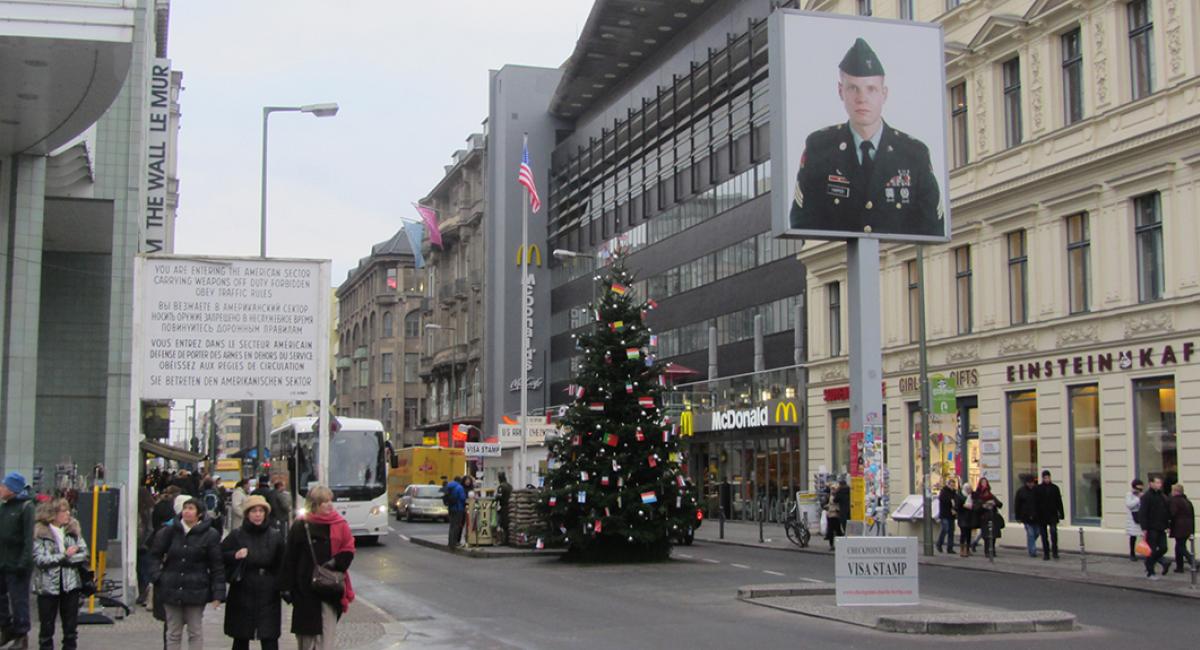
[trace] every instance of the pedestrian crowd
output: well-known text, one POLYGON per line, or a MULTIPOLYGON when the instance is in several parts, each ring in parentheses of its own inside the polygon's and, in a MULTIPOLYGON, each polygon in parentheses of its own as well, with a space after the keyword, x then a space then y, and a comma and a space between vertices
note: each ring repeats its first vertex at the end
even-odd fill
MULTIPOLYGON (((282 631, 283 602, 292 605, 291 629, 301 650, 332 650, 336 644, 336 624, 355 598, 348 571, 356 551, 349 525, 334 508, 332 491, 323 485, 309 487, 305 514, 293 518, 290 496, 283 484, 264 477, 251 484, 242 479, 228 493, 214 477, 190 472, 155 469, 147 474, 137 493, 138 601, 163 623, 162 639, 165 650, 181 649, 200 650, 204 647, 203 618, 206 609, 223 609, 223 630, 235 650, 248 650, 255 640, 263 650, 277 650, 282 631)), ((25 650, 29 647, 31 592, 36 598, 39 649, 53 650, 56 627, 61 624, 61 648, 73 650, 80 646, 77 623, 83 598, 96 593, 94 561, 70 499, 55 495, 35 495, 20 473, 11 472, 0 483, 0 650, 25 650)))
POLYGON ((1131 561, 1143 560, 1148 580, 1158 580, 1162 578, 1155 570, 1161 565, 1163 576, 1169 572, 1172 562, 1168 556, 1168 539, 1174 539, 1174 564, 1176 573, 1183 573, 1186 566, 1193 566, 1195 559, 1187 548, 1188 541, 1195 533, 1195 518, 1193 505, 1186 495, 1182 484, 1176 483, 1170 488, 1171 495, 1167 497, 1162 476, 1150 476, 1149 489, 1139 478, 1131 481, 1131 491, 1124 497, 1127 513, 1126 531, 1129 537, 1129 556, 1131 561))

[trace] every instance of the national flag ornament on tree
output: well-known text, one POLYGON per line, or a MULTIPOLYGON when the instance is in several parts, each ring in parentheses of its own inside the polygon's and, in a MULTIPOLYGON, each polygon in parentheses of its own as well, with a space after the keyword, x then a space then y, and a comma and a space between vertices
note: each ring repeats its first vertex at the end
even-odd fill
POLYGON ((693 487, 684 478, 685 457, 677 436, 659 436, 669 426, 659 405, 667 388, 658 381, 666 365, 646 352, 652 335, 641 317, 649 304, 633 289, 635 278, 625 267, 623 253, 617 252, 596 279, 598 291, 593 306, 598 322, 578 336, 579 369, 569 383, 578 388, 559 422, 564 434, 548 442, 551 463, 538 509, 546 519, 545 543, 567 546, 568 557, 598 560, 650 560, 667 558, 673 538, 683 538, 695 526, 697 502, 693 487))
POLYGON ((528 147, 528 139, 526 135, 523 142, 523 148, 521 161, 519 167, 517 182, 526 189, 529 196, 530 211, 536 213, 540 210, 541 202, 537 190, 533 172, 531 168, 528 147))

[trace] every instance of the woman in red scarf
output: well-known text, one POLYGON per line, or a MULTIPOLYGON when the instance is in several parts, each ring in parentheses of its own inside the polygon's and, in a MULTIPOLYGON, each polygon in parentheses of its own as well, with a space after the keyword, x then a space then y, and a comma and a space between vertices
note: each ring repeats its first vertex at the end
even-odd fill
POLYGON ((349 574, 345 575, 345 591, 339 602, 324 599, 312 591, 311 580, 315 563, 345 573, 353 560, 355 549, 354 540, 347 522, 334 509, 332 491, 326 486, 316 486, 308 490, 306 515, 296 520, 289 531, 283 567, 280 573, 281 587, 285 600, 290 600, 293 607, 291 630, 296 636, 299 650, 332 650, 336 647, 335 628, 337 621, 347 610, 354 597, 349 574))
POLYGON ((996 498, 990 489, 990 483, 987 478, 980 478, 975 490, 971 496, 972 503, 978 518, 978 525, 985 544, 985 556, 990 557, 995 555, 995 540, 999 538, 1004 525, 1004 521, 1000 511, 1003 506, 1002 502, 996 498))

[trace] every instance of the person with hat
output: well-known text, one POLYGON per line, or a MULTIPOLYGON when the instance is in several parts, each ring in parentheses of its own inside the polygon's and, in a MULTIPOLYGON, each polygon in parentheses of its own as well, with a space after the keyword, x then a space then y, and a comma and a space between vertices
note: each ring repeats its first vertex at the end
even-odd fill
POLYGON ((244 504, 244 519, 240 527, 232 530, 221 544, 226 576, 229 585, 225 611, 224 633, 233 639, 233 650, 249 650, 251 640, 258 639, 262 650, 276 650, 281 633, 281 594, 278 583, 285 549, 283 536, 271 526, 270 515, 272 508, 265 498, 257 493, 246 497, 244 504))
POLYGON ((166 618, 165 650, 181 650, 183 629, 188 628, 188 650, 200 650, 204 647, 202 619, 205 605, 210 602, 217 608, 225 598, 225 577, 220 545, 220 535, 205 515, 205 508, 202 500, 186 495, 176 497, 176 518, 155 536, 150 552, 152 557, 151 581, 154 587, 156 606, 161 603, 166 618))
POLYGON ((846 53, 839 65, 838 91, 849 121, 815 131, 807 137, 800 164, 790 218, 790 226, 796 229, 894 234, 941 235, 945 232, 940 194, 928 147, 920 141, 894 128, 883 120, 882 112, 889 93, 883 64, 866 41, 859 37, 846 53))
POLYGON ((17 472, 10 472, 0 483, 0 649, 24 650, 28 645, 28 634, 30 630, 30 586, 33 567, 33 538, 35 507, 31 502, 24 476, 17 472))

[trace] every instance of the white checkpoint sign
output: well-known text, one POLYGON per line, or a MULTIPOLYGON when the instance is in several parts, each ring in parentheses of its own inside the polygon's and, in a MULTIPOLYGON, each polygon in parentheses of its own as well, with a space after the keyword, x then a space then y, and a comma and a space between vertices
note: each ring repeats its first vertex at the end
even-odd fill
POLYGON ((140 396, 144 399, 197 398, 274 400, 322 400, 325 381, 321 378, 320 362, 328 353, 330 297, 328 261, 160 256, 138 257, 139 302, 135 319, 135 351, 141 366, 140 396))

